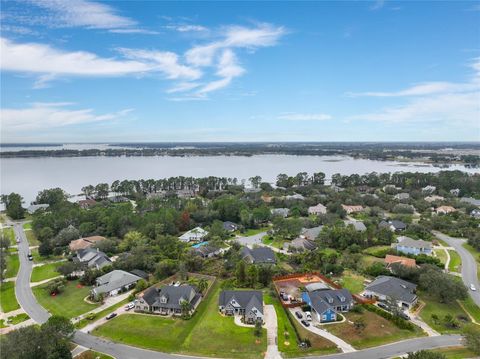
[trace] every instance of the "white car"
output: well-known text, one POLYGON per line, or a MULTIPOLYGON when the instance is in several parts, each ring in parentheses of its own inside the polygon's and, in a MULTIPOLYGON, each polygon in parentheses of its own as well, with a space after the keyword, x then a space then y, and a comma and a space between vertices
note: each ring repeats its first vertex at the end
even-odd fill
POLYGON ((472 285, 471 283, 470 288, 472 291, 476 291, 476 288, 473 283, 472 285))
POLYGON ((128 303, 125 307, 125 310, 128 311, 134 308, 135 307, 135 303, 133 302, 128 303))

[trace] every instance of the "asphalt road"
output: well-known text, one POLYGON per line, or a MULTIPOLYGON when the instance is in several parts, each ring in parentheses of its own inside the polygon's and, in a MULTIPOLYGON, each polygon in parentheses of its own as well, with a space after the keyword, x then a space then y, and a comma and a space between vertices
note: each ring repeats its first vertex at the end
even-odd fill
MULTIPOLYGON (((346 353, 317 357, 310 357, 308 358, 329 359, 381 359, 399 355, 412 351, 448 346, 460 345, 461 337, 457 335, 444 335, 442 336, 417 338, 379 347, 357 351, 353 353, 346 353)), ((18 273, 15 292, 16 292, 17 299, 22 307, 32 319, 39 323, 45 322, 49 318, 49 313, 41 306, 37 302, 31 290, 29 281, 32 269, 32 262, 28 261, 27 257, 28 251, 28 242, 22 228, 22 223, 15 223, 14 227, 15 233, 21 240, 19 244, 20 269, 18 273)), ((74 338, 74 342, 87 348, 110 355, 118 359, 177 359, 182 356, 169 354, 137 348, 126 345, 115 343, 76 330, 74 338)), ((196 358, 191 356, 185 356, 189 358, 196 358)))
POLYGON ((455 238, 451 237, 439 232, 434 232, 435 236, 440 239, 446 242, 450 246, 454 248, 461 258, 462 264, 462 279, 464 283, 468 288, 469 293, 472 298, 477 305, 480 306, 480 286, 477 275, 477 265, 475 259, 468 250, 466 250, 462 245, 467 242, 463 239, 455 238), (477 290, 475 291, 470 290, 470 285, 473 283, 477 290))

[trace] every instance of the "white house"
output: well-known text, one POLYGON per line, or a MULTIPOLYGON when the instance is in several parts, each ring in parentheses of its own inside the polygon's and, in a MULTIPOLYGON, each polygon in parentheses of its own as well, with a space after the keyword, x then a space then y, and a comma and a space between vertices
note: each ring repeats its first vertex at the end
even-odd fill
POLYGON ((200 242, 208 235, 208 231, 207 231, 200 227, 196 227, 196 228, 186 232, 179 237, 180 241, 188 243, 193 241, 196 242, 200 242))
POLYGON ((312 206, 308 208, 308 213, 314 215, 326 214, 327 212, 327 208, 322 204, 320 203, 315 206, 312 206))

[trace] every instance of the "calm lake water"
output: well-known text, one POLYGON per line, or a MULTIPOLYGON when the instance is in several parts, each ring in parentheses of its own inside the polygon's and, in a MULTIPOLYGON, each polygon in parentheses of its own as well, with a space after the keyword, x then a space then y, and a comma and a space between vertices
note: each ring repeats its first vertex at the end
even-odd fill
MULTIPOLYGON (((443 169, 420 163, 404 163, 388 161, 377 161, 361 159, 353 159, 349 157, 273 155, 259 155, 251 157, 232 156, 178 157, 91 157, 69 158, 16 158, 2 159, 0 164, 1 174, 0 190, 2 194, 14 192, 22 194, 27 204, 33 201, 39 191, 48 188, 61 187, 70 194, 78 194, 83 186, 105 182, 111 184, 114 180, 133 179, 156 179, 182 175, 196 177, 219 176, 246 179, 255 175, 260 175, 264 181, 274 182, 278 173, 294 175, 300 172, 324 172, 328 178, 335 173, 346 175, 357 173, 363 174, 375 171, 379 173, 403 171, 418 172, 436 172, 443 169)), ((479 172, 479 169, 468 169, 463 166, 455 165, 449 167, 450 171, 456 169, 469 172, 479 172)))

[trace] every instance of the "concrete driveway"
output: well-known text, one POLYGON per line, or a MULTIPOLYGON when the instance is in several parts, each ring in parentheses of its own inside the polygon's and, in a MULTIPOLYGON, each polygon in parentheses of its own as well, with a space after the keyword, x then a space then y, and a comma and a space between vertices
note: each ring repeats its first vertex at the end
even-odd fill
POLYGON ((277 317, 275 309, 273 305, 264 305, 265 321, 265 326, 267 330, 267 351, 264 359, 280 359, 282 358, 278 350, 277 340, 278 340, 277 336, 278 330, 277 321, 277 317))
POLYGON ((265 231, 252 236, 244 237, 239 237, 235 238, 236 241, 242 245, 250 248, 254 246, 255 245, 262 245, 262 238, 267 235, 267 232, 265 231))

